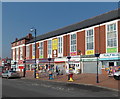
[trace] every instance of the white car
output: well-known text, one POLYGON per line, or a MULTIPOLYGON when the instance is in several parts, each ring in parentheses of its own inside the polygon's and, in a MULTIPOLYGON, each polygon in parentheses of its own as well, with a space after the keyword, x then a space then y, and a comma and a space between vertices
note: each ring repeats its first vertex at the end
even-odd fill
POLYGON ((7 78, 20 77, 20 74, 15 71, 8 70, 3 73, 2 74, 2 78, 5 78, 3 77, 7 78))
POLYGON ((113 76, 115 80, 120 80, 120 71, 116 71, 118 72, 115 72, 113 76))

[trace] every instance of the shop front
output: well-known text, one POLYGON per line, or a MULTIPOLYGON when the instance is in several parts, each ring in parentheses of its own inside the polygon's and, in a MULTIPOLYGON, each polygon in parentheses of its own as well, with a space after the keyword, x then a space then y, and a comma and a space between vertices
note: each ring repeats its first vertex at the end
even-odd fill
MULTIPOLYGON (((36 69, 38 70, 43 69, 47 69, 55 67, 54 66, 54 59, 52 57, 50 61, 47 59, 36 59, 36 69)), ((31 71, 33 71, 35 67, 35 59, 31 59, 33 60, 26 60, 26 70, 31 71)))
POLYGON ((99 59, 102 63, 102 73, 107 74, 109 74, 111 68, 112 70, 113 68, 113 72, 117 72, 116 71, 120 66, 120 53, 104 53, 106 54, 101 54, 100 57, 100 59, 99 59))

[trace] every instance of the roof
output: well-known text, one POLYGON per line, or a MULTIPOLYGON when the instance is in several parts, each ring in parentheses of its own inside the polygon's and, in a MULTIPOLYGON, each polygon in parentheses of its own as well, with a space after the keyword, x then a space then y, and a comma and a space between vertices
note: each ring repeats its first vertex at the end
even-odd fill
POLYGON ((19 39, 14 41, 15 42, 10 43, 13 44, 13 43, 26 39, 24 40, 28 40, 30 39, 26 36, 27 37, 23 37, 19 39))
MULTIPOLYGON (((96 25, 107 22, 113 20, 120 18, 120 14, 118 14, 118 10, 120 11, 120 7, 119 9, 114 10, 111 11, 100 15, 98 16, 96 16, 92 18, 82 21, 78 23, 73 24, 62 28, 58 29, 54 31, 49 32, 38 36, 36 38, 36 42, 37 41, 38 41, 46 39, 57 36, 71 32, 82 29, 96 25)), ((29 41, 28 40, 27 44, 30 43, 34 42, 35 40, 35 39, 33 39, 29 41)))

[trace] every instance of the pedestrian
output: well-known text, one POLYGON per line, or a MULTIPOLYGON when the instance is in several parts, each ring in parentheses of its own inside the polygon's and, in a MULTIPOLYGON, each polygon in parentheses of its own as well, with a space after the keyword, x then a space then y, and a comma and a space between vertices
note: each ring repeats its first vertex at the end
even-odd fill
POLYGON ((59 70, 57 65, 56 67, 56 72, 58 76, 59 74, 59 70))

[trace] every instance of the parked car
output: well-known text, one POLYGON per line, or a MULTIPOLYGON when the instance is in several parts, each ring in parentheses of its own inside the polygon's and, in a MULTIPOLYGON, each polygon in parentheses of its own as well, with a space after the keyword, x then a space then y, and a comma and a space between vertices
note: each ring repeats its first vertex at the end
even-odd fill
POLYGON ((3 73, 2 74, 2 78, 5 78, 3 77, 7 78, 20 77, 20 74, 18 72, 9 70, 7 70, 3 73))
POLYGON ((118 72, 115 72, 113 76, 115 80, 120 80, 120 71, 116 71, 118 72))

